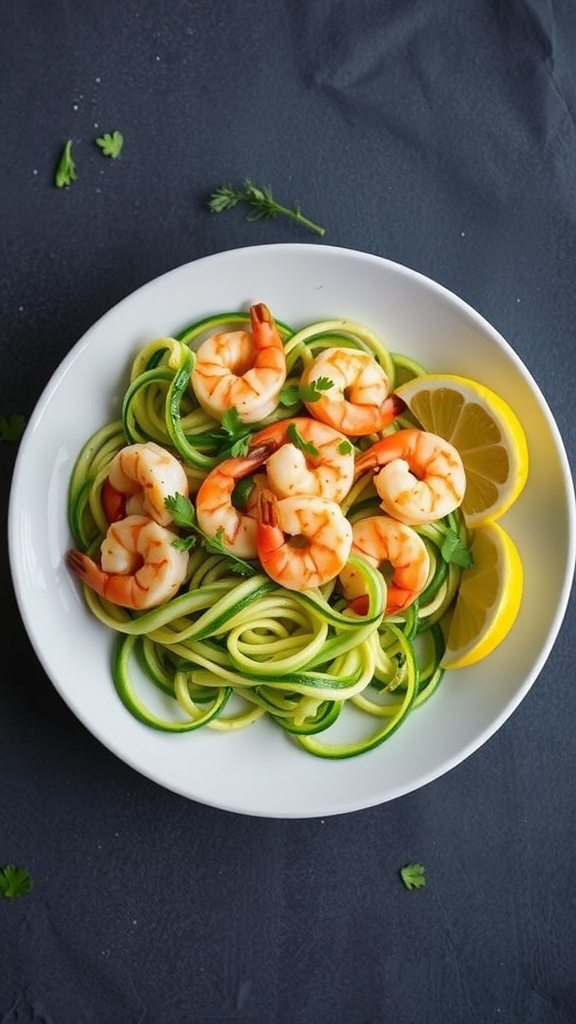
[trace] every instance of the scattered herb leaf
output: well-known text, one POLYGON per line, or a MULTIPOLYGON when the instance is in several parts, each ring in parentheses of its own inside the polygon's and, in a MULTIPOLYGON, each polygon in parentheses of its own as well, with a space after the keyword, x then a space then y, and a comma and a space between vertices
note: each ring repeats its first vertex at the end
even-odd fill
POLYGON ((286 430, 286 435, 291 442, 297 447, 301 449, 304 453, 313 456, 317 456, 320 454, 319 450, 314 444, 307 442, 299 431, 294 422, 290 422, 286 430))
POLYGON ((400 877, 405 887, 409 890, 416 889, 422 887, 426 884, 425 871, 423 865, 416 863, 411 863, 404 866, 400 869, 400 877))
POLYGON ((333 381, 329 378, 321 376, 307 384, 301 385, 299 389, 302 401, 312 403, 320 399, 322 392, 329 390, 334 387, 333 381))
POLYGON ((99 147, 104 155, 113 159, 117 159, 120 155, 124 141, 123 136, 117 129, 110 133, 105 133, 94 140, 96 145, 99 147))
POLYGON ((7 898, 15 898, 29 893, 33 887, 33 883, 29 872, 27 868, 19 868, 12 864, 9 864, 0 869, 0 897, 7 898))
POLYGON ((26 419, 22 416, 18 414, 12 414, 7 417, 0 416, 0 441, 18 441, 21 437, 24 431, 26 424, 26 419))
POLYGON ((339 454, 344 456, 349 454, 353 451, 353 447, 351 443, 347 440, 341 440, 337 446, 339 454))
MULTIPOLYGON (((233 554, 224 544, 224 532, 222 528, 218 530, 215 538, 211 538, 200 528, 192 502, 182 494, 178 493, 165 499, 165 505, 171 511, 175 525, 180 528, 188 529, 201 538, 203 546, 208 552, 222 555, 228 559, 230 571, 239 575, 246 576, 256 575, 259 570, 255 565, 233 554)), ((188 538, 179 538, 172 543, 181 550, 188 550, 196 545, 196 536, 188 538)))
POLYGON ((72 139, 66 141, 57 165, 55 176, 55 185, 59 188, 67 187, 77 178, 76 167, 72 154, 72 139))
POLYGON ((441 554, 445 562, 449 563, 453 563, 463 568, 470 568, 473 564, 473 559, 471 551, 462 541, 456 531, 452 530, 447 530, 441 549, 441 554))
POLYGON ((286 216, 319 235, 324 235, 325 229, 302 214, 297 203, 290 207, 282 205, 275 200, 269 186, 258 186, 249 179, 245 179, 243 187, 239 189, 227 184, 219 186, 210 196, 207 202, 208 209, 214 213, 220 213, 226 210, 231 209, 242 203, 248 205, 250 212, 245 219, 252 221, 264 218, 272 218, 280 214, 286 216))

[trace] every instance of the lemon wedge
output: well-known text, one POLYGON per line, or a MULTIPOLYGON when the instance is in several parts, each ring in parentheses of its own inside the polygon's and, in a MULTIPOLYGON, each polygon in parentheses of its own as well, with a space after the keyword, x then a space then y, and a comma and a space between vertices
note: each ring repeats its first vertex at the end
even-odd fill
POLYGON ((448 629, 446 648, 441 665, 448 670, 470 666, 489 655, 508 635, 517 617, 521 603, 523 588, 523 566, 515 544, 499 523, 493 522, 472 531, 471 539, 472 567, 463 570, 458 594, 448 629))
POLYGON ((462 510, 467 527, 474 528, 497 519, 512 505, 522 491, 528 475, 528 449, 524 429, 511 407, 497 394, 487 387, 473 380, 461 376, 446 374, 423 374, 402 384, 396 390, 396 394, 405 401, 409 410, 426 430, 445 438, 459 451, 465 468, 467 483, 462 510))

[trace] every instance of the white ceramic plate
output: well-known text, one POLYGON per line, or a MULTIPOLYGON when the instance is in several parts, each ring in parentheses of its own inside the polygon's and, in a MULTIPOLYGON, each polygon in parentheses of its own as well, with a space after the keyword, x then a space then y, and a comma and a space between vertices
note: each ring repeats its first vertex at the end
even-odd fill
POLYGON ((245 814, 283 818, 322 816, 368 808, 414 790, 453 768, 480 747, 512 713, 537 678, 552 648, 566 610, 574 567, 575 510, 571 479, 565 450, 549 408, 524 365, 499 334, 475 311, 441 286, 408 269, 373 255, 315 244, 287 244, 245 248, 206 257, 169 272, 128 296, 96 323, 74 347, 45 387, 21 443, 12 486, 9 517, 9 549, 17 602, 31 642, 49 678, 76 716, 94 736, 128 765, 168 789, 208 805, 245 814), (86 611, 78 586, 62 560, 70 544, 66 512, 68 480, 79 449, 94 430, 117 416, 131 358, 144 343, 158 336, 175 333, 195 319, 219 311, 243 308, 262 300, 277 318, 297 327, 316 319, 344 317, 363 322, 382 335, 389 348, 415 357, 431 371, 459 373, 479 380, 501 393, 518 413, 527 432, 531 462, 530 476, 523 494, 503 522, 519 547, 525 570, 525 596, 517 622, 506 640, 488 659, 468 669, 446 674, 438 691, 378 749, 354 759, 335 762, 319 759, 297 748, 273 725, 262 721, 234 735, 203 730, 180 736, 159 733, 134 720, 119 701, 110 676, 111 634, 86 611))

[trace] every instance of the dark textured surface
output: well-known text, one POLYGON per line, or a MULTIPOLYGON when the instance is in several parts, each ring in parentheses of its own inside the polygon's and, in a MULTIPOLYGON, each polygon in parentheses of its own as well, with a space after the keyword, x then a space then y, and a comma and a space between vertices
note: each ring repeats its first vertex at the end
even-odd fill
MULTIPOLYGON (((576 436, 573 413, 576 235, 576 10, 569 2, 376 0, 181 1, 5 0, 0 13, 0 312, 2 356, 0 414, 30 414, 53 370, 91 323, 136 287, 183 262, 224 249, 267 242, 312 240, 284 219, 247 225, 240 210, 212 217, 202 205, 217 183, 255 178, 326 226, 325 242, 387 256, 436 278, 479 310, 510 342, 543 390, 573 458, 576 436), (54 165, 65 138, 73 138, 79 178, 69 190, 53 187, 54 165), (92 142, 95 135, 116 128, 126 136, 121 160, 105 161, 92 142)), ((32 652, 13 601, 5 538, 2 542, 3 665, 0 688, 0 862, 28 865, 36 883, 32 895, 0 902, 0 1023, 10 1024, 199 1024, 229 1021, 272 1024, 563 1024, 576 1021, 576 869, 574 601, 542 675, 510 720, 470 759, 425 789, 386 805, 346 816, 300 821, 255 819, 213 810, 168 793, 122 764, 86 732, 55 693, 32 652), (408 893, 398 880, 398 868, 411 859, 426 864, 428 885, 408 893)), ((16 446, 0 444, 4 521, 16 446)))

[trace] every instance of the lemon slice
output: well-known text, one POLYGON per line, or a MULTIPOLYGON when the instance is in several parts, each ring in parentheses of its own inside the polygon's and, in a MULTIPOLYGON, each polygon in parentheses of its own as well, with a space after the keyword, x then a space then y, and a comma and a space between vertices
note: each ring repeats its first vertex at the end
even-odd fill
POLYGON ((467 483, 462 509, 466 523, 472 529, 500 517, 516 500, 524 487, 528 473, 528 451, 525 433, 517 415, 500 396, 482 384, 461 376, 445 374, 425 374, 398 386, 395 393, 405 401, 410 411, 426 430, 445 438, 459 451, 465 467, 467 483))
POLYGON ((493 522, 472 531, 471 546, 473 565, 463 571, 457 598, 448 631, 446 648, 441 665, 448 670, 471 665, 489 655, 507 636, 517 617, 521 603, 523 587, 523 566, 515 544, 499 523, 493 522))

